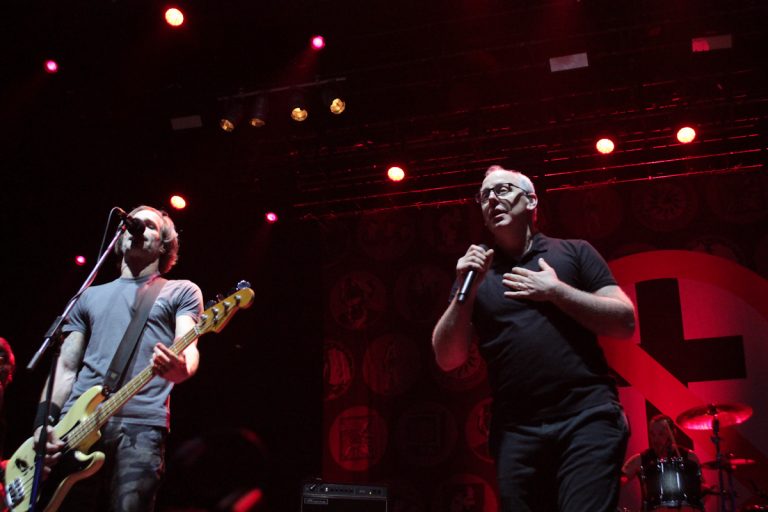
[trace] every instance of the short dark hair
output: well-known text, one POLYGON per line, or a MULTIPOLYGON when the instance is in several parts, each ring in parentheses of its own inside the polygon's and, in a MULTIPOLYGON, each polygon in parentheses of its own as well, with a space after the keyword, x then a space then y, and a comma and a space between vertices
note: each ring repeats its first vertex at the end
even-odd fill
MULTIPOLYGON (((173 221, 166 212, 144 204, 133 209, 128 215, 132 216, 143 210, 148 210, 157 214, 161 219, 160 233, 162 242, 162 251, 159 260, 159 270, 162 275, 166 273, 178 262, 179 242, 179 238, 173 221)), ((122 245, 119 243, 115 245, 115 253, 122 258, 122 245)))

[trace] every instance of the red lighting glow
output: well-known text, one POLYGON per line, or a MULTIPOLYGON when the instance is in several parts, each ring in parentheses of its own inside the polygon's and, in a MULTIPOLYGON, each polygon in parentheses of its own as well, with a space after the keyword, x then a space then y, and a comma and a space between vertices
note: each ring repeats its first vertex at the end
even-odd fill
POLYGON ((677 133, 677 140, 683 144, 687 144, 691 142, 695 139, 696 135, 696 131, 692 127, 686 126, 679 129, 677 133))
POLYGON ((81 255, 79 255, 75 257, 75 261, 76 265, 80 266, 84 266, 85 265, 87 261, 85 257, 81 255))
POLYGON ((397 166, 391 166, 387 171, 387 176, 391 181, 398 182, 404 179, 405 175, 405 171, 401 167, 397 166))
POLYGON ((606 138, 602 138, 596 142, 596 150, 602 154, 608 154, 612 153, 615 147, 614 142, 610 139, 606 138))
POLYGON ((184 209, 185 208, 187 204, 185 199, 181 196, 177 195, 173 195, 170 199, 170 203, 172 207, 178 210, 184 209))
POLYGON ((273 224, 277 222, 278 221, 278 217, 276 213, 272 212, 267 212, 265 215, 265 219, 268 223, 273 224))
POLYGON ((56 61, 51 59, 45 61, 44 66, 45 71, 50 74, 55 74, 58 70, 58 65, 56 61))
POLYGON ((312 38, 311 43, 312 47, 316 50, 320 50, 324 48, 325 46, 325 41, 324 37, 320 35, 317 35, 312 38))
POLYGON ((182 11, 177 8, 173 7, 169 8, 165 11, 165 19, 168 24, 173 27, 177 27, 181 26, 184 22, 184 15, 182 11))

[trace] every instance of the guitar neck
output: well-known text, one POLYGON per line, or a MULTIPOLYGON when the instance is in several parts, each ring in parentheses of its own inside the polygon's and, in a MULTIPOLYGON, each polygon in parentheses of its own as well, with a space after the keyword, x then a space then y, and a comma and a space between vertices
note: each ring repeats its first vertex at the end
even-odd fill
MULTIPOLYGON (((68 440, 69 446, 74 446, 97 430, 98 430, 155 376, 151 364, 150 364, 101 404, 90 417, 69 433, 68 440)), ((197 325, 195 327, 177 340, 169 349, 178 356, 201 334, 197 325)))

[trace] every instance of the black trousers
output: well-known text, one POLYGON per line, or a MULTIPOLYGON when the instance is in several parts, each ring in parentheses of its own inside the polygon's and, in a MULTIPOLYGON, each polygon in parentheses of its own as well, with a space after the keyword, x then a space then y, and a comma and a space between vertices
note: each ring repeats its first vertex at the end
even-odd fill
POLYGON ((508 426, 503 430, 494 430, 491 436, 491 449, 496 461, 498 483, 501 505, 500 510, 504 512, 615 512, 619 496, 620 472, 629 434, 626 418, 620 404, 609 403, 587 409, 570 418, 537 424, 508 426))

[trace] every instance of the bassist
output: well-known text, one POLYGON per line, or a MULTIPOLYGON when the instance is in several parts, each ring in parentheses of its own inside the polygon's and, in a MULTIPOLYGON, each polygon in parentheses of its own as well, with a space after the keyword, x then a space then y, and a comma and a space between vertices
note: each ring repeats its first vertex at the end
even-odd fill
MULTIPOLYGON (((170 280, 155 284, 160 288, 132 358, 126 366, 121 382, 126 382, 150 364, 156 376, 103 426, 101 438, 93 448, 106 454, 104 466, 92 476, 79 481, 67 493, 60 510, 108 510, 112 512, 143 512, 152 510, 164 467, 165 440, 169 425, 169 395, 174 384, 182 382, 192 376, 198 368, 199 354, 195 341, 177 356, 168 349, 175 339, 193 329, 202 311, 202 296, 198 286, 187 280, 170 280)), ((144 232, 124 233, 114 251, 121 257, 119 278, 109 283, 87 289, 73 310, 64 329, 65 336, 57 366, 51 409, 53 424, 70 409, 86 390, 102 384, 113 357, 133 315, 137 294, 170 270, 177 261, 179 244, 173 221, 166 213, 147 206, 140 206, 129 214, 144 224, 144 232)), ((50 428, 44 470, 47 486, 68 463, 65 444, 50 428)), ((43 422, 42 403, 34 425, 36 434, 43 422)))

